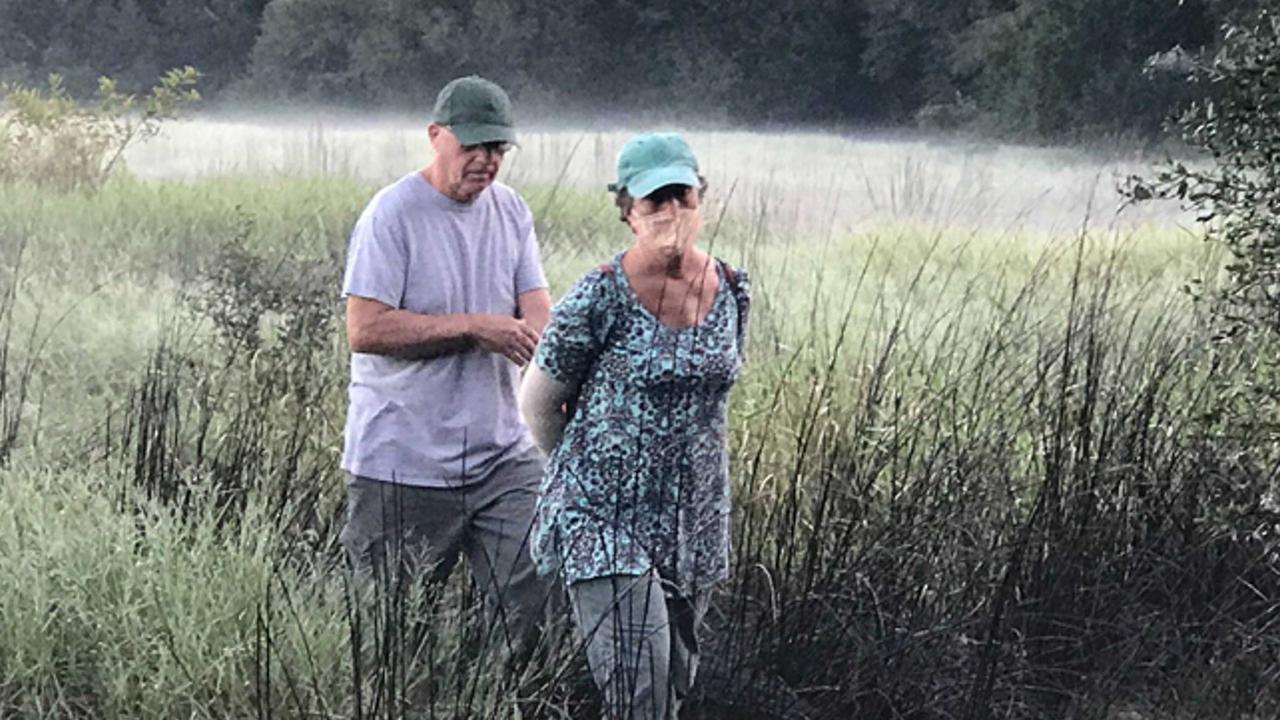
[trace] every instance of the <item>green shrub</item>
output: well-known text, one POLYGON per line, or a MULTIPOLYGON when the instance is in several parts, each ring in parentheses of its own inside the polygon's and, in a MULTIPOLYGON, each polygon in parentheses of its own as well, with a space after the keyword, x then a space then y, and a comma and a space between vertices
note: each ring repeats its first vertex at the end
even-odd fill
POLYGON ((113 79, 100 78, 95 105, 82 105, 69 95, 59 75, 50 75, 47 90, 14 84, 2 84, 3 109, 0 116, 0 182, 28 182, 44 188, 62 191, 97 190, 119 164, 125 150, 135 142, 155 135, 164 120, 174 117, 185 107, 200 99, 195 87, 199 74, 193 67, 169 70, 145 96, 121 93, 113 79))
POLYGON ((1230 335, 1256 329, 1280 334, 1280 16, 1262 11, 1251 21, 1224 29, 1224 42, 1215 55, 1192 64, 1188 80, 1202 89, 1202 97, 1175 121, 1185 143, 1204 153, 1207 162, 1168 161, 1152 178, 1132 177, 1126 191, 1134 201, 1173 197, 1191 208, 1206 226, 1209 239, 1222 244, 1234 257, 1226 266, 1227 281, 1213 299, 1230 335))

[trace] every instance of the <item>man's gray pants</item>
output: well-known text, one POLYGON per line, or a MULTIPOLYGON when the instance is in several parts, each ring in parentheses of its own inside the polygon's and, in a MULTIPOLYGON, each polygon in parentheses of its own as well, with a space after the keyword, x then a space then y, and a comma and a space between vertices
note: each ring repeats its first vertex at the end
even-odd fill
POLYGON ((347 522, 339 537, 356 572, 387 578, 407 577, 437 583, 447 578, 461 554, 466 553, 475 583, 484 593, 510 647, 527 650, 543 621, 552 578, 537 575, 529 550, 529 535, 544 462, 538 450, 532 449, 501 462, 482 480, 455 488, 427 488, 380 481, 360 476, 349 476, 347 522))
POLYGON ((592 675, 605 696, 606 716, 612 720, 665 720, 675 717, 695 678, 699 651, 696 633, 706 611, 708 596, 704 591, 691 598, 682 597, 651 572, 644 575, 617 575, 575 582, 569 588, 577 629, 585 643, 592 675))

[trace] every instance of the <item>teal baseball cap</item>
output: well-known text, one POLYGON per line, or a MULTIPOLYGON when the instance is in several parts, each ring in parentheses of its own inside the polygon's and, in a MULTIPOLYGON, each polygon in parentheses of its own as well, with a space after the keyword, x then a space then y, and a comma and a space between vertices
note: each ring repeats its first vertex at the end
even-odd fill
POLYGON ((617 160, 617 182, 609 184, 609 190, 616 192, 625 189, 632 197, 641 198, 666 185, 678 184, 694 187, 699 186, 698 165, 692 150, 685 140, 677 133, 644 133, 633 137, 622 147, 617 160))
POLYGON ((491 142, 516 143, 515 125, 510 99, 504 90, 494 82, 475 75, 454 79, 443 87, 437 97, 433 113, 433 122, 449 127, 462 145, 474 145, 491 142))

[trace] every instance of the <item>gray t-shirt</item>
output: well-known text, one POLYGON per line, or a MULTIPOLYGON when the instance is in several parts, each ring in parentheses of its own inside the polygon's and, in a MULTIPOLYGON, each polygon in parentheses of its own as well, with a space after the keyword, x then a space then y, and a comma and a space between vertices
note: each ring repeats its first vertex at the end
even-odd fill
MULTIPOLYGON (((515 191, 496 181, 471 203, 455 202, 434 188, 416 171, 380 191, 369 203, 352 231, 342 292, 423 314, 477 313, 515 315, 518 295, 547 285, 541 268, 531 211, 515 191)), ((343 469, 355 475, 411 485, 449 487, 483 479, 497 461, 533 446, 517 407, 518 367, 501 355, 476 348, 427 360, 407 360, 375 354, 352 353, 343 469)))

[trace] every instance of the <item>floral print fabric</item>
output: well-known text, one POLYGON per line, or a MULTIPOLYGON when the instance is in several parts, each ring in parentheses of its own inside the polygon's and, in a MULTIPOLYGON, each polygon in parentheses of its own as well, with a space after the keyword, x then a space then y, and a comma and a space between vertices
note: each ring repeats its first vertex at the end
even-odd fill
POLYGON ((726 437, 727 395, 740 370, 750 297, 747 273, 716 263, 721 281, 712 306, 699 325, 676 329, 660 323, 642 304, 628 282, 618 254, 609 264, 588 273, 557 303, 534 360, 553 379, 579 387, 578 400, 561 442, 549 456, 531 540, 533 555, 544 573, 561 567, 567 583, 617 574, 640 575, 652 569, 688 594, 728 575, 729 527, 729 481, 726 437))

